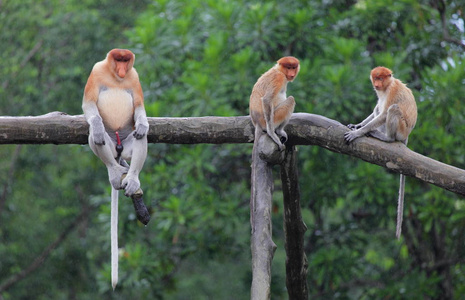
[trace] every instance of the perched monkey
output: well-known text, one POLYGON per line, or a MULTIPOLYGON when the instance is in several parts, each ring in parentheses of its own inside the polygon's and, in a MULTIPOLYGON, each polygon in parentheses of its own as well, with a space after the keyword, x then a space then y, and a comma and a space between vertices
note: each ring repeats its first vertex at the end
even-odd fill
MULTIPOLYGON (((143 94, 137 72, 133 67, 135 56, 131 51, 123 49, 113 49, 107 54, 106 59, 95 64, 91 72, 85 87, 82 107, 86 119, 89 125, 89 145, 92 150, 103 162, 107 167, 109 179, 112 187, 111 198, 111 249, 112 285, 114 290, 118 280, 118 242, 117 238, 118 210, 118 189, 125 189, 125 195, 130 196, 134 199, 135 195, 141 193, 139 175, 145 161, 147 153, 147 134, 149 127, 143 101, 143 94), (132 160, 129 167, 126 160, 132 160)), ((150 217, 143 203, 142 204, 145 209, 143 213, 147 223, 150 217)), ((138 216, 140 212, 137 212, 136 202, 134 202, 138 216)))
MULTIPOLYGON (((376 67, 371 71, 370 78, 373 86, 378 97, 378 102, 374 109, 373 113, 360 123, 355 125, 349 123, 348 127, 353 131, 346 132, 344 136, 347 143, 353 142, 353 140, 366 134, 373 137, 386 142, 390 142, 399 141, 407 145, 409 135, 416 124, 417 116, 417 106, 413 95, 410 89, 399 80, 393 77, 392 71, 384 67, 376 67)), ((397 220, 396 237, 400 238, 403 213, 404 190, 405 184, 405 176, 401 173, 398 203, 397 220)))
POLYGON ((281 152, 285 147, 284 144, 287 140, 287 135, 284 129, 288 122, 294 110, 295 104, 294 97, 290 96, 286 98, 287 83, 293 81, 297 76, 300 69, 299 60, 291 56, 287 56, 278 60, 276 65, 262 75, 254 85, 250 98, 250 115, 256 132, 255 137, 257 138, 258 130, 266 132, 278 146, 281 152))

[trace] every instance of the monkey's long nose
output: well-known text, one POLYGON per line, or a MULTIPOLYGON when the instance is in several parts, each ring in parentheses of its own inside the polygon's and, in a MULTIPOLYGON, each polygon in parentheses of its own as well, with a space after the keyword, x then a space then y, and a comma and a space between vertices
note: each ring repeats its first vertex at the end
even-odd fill
POLYGON ((124 78, 126 74, 126 70, 125 72, 124 68, 119 68, 118 71, 118 75, 120 78, 124 78))

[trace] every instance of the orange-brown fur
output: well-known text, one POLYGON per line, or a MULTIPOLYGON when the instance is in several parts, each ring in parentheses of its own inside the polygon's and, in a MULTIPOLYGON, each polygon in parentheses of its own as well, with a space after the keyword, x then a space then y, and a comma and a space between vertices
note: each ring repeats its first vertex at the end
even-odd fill
MULTIPOLYGON (((367 135, 386 142, 390 142, 399 141, 407 145, 409 135, 416 124, 417 116, 417 108, 414 97, 410 89, 399 80, 394 78, 390 69, 383 67, 375 67, 370 74, 370 79, 378 97, 378 102, 372 114, 368 116, 365 120, 356 125, 350 124, 348 126, 352 131, 346 132, 343 137, 348 144, 359 137, 367 135)), ((400 181, 397 216, 396 237, 400 238, 403 213, 404 192, 405 182, 405 176, 401 173, 400 181)))
POLYGON ((123 129, 132 129, 134 126, 134 109, 139 106, 143 106, 143 93, 136 70, 132 67, 134 62, 134 55, 129 50, 119 49, 114 49, 108 53, 106 59, 100 62, 96 63, 88 79, 84 92, 84 101, 91 101, 96 102, 100 114, 107 130, 115 131, 123 129), (130 57, 129 61, 116 61, 114 56, 125 57, 130 57))
POLYGON ((287 123, 293 112, 295 104, 293 97, 286 98, 287 83, 293 81, 298 74, 300 66, 298 59, 291 57, 284 57, 277 61, 277 64, 262 75, 255 84, 251 93, 249 106, 251 119, 255 127, 259 126, 263 130, 267 130, 268 134, 276 141, 273 136, 274 132, 270 133, 268 129, 272 129, 273 131, 281 125, 287 123), (267 124, 267 120, 270 120, 271 124, 267 124), (265 115, 268 113, 274 115, 265 115))
POLYGON ((391 105, 396 104, 398 105, 402 114, 401 119, 403 120, 399 124, 398 131, 399 131, 397 140, 402 141, 406 140, 416 123, 417 117, 417 106, 413 95, 410 89, 398 79, 392 77, 392 71, 384 67, 376 67, 371 71, 370 78, 377 94, 380 99, 385 98, 385 104, 382 111, 386 111, 391 105))
POLYGON ((85 87, 82 107, 86 120, 89 125, 89 145, 93 152, 100 158, 107 168, 109 181, 112 187, 111 198, 111 279, 114 290, 118 281, 118 236, 117 232, 118 224, 118 189, 125 189, 125 196, 133 196, 140 188, 139 174, 144 164, 147 153, 147 135, 149 127, 143 103, 143 95, 137 72, 133 67, 135 56, 131 51, 123 49, 112 49, 104 60, 95 64, 85 87), (130 166, 127 161, 131 162, 130 166))

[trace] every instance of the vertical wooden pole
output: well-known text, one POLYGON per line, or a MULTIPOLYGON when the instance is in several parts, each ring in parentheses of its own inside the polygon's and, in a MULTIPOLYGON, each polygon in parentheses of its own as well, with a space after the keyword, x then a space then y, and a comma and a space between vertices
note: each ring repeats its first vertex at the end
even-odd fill
POLYGON ((289 299, 308 299, 307 272, 308 264, 304 249, 304 234, 307 228, 302 219, 300 203, 300 191, 298 179, 298 171, 296 163, 296 150, 295 146, 286 146, 286 155, 284 161, 281 165, 281 175, 284 203, 284 226, 285 238, 286 260, 286 283, 289 299))
POLYGON ((271 265, 276 246, 272 239, 271 209, 273 188, 272 163, 266 161, 261 158, 259 154, 263 149, 271 149, 270 152, 274 151, 276 145, 267 136, 256 132, 256 136, 252 155, 251 202, 251 225, 252 231, 251 242, 252 264, 252 274, 253 276, 251 290, 251 299, 256 300, 265 300, 270 299, 271 265), (266 142, 270 140, 273 144, 266 142))

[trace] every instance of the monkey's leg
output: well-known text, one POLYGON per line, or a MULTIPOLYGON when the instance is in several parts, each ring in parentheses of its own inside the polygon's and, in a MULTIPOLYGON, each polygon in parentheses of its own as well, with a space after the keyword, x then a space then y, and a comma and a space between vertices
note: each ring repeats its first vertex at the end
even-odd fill
POLYGON ((398 105, 394 104, 389 107, 387 112, 386 121, 383 127, 381 127, 376 130, 370 131, 369 135, 380 140, 387 142, 402 141, 406 139, 402 134, 404 131, 402 127, 405 127, 405 123, 402 118, 402 114, 398 105))
POLYGON ((388 136, 383 132, 379 130, 373 130, 375 131, 370 131, 367 135, 371 137, 373 137, 382 141, 388 142, 392 142, 395 140, 392 138, 388 138, 388 136))
POLYGON ((128 172, 128 168, 122 166, 114 159, 117 155, 114 142, 106 132, 104 133, 105 143, 104 145, 97 145, 94 143, 92 131, 92 125, 90 128, 89 141, 89 145, 95 155, 99 157, 106 166, 108 171, 109 180, 113 188, 117 189, 121 189, 121 176, 128 172))
POLYGON ((275 124, 279 124, 276 129, 276 134, 280 137, 280 141, 284 144, 287 140, 288 138, 287 134, 284 130, 284 127, 288 124, 290 117, 291 117, 295 107, 295 101, 293 96, 289 96, 288 98, 277 106, 276 106, 274 114, 274 120, 275 124))
POLYGON ((124 148, 122 155, 123 159, 127 159, 131 160, 130 166, 126 177, 122 180, 122 185, 125 189, 125 196, 132 196, 140 187, 139 174, 144 164, 147 154, 147 137, 145 136, 140 139, 136 139, 131 133, 122 143, 124 148))

